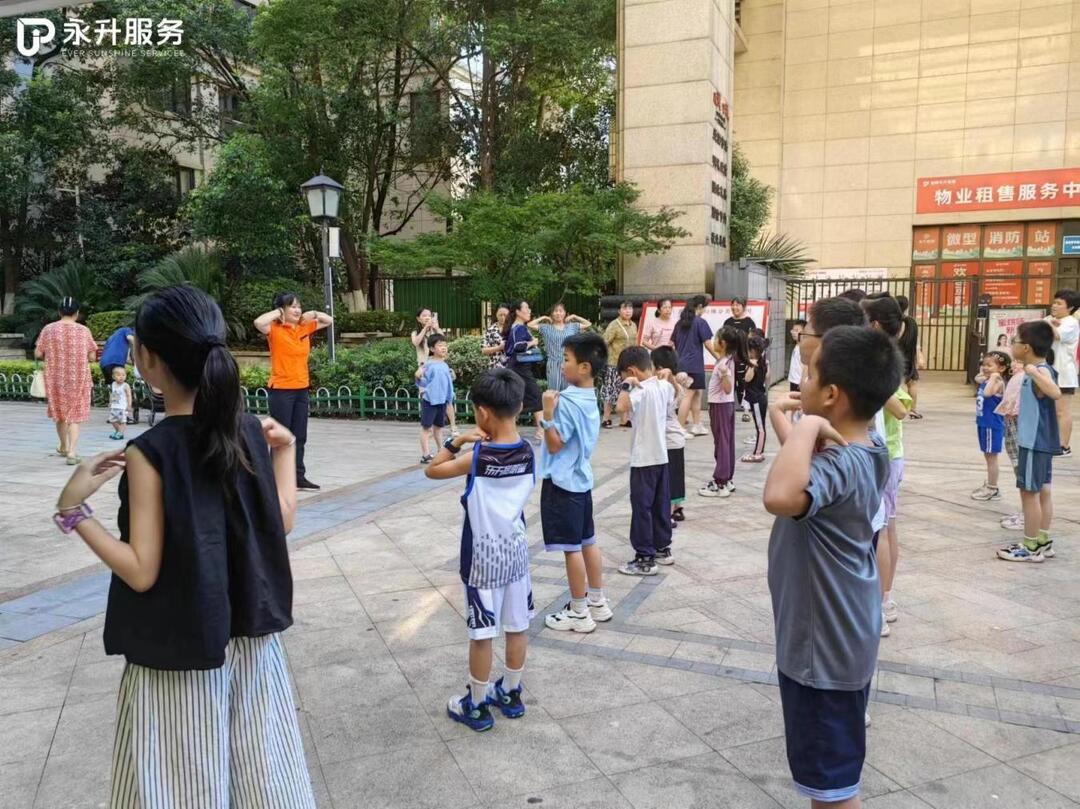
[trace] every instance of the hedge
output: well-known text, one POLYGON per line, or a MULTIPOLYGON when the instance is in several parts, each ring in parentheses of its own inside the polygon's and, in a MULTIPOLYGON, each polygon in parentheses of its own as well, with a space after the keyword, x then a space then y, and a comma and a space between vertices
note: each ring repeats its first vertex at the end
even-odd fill
POLYGON ((352 332, 386 332, 396 336, 409 336, 411 319, 407 313, 381 310, 368 310, 359 312, 343 312, 335 317, 336 332, 340 334, 352 332))
POLYGON ((95 340, 100 342, 106 340, 119 328, 125 326, 133 326, 134 318, 134 313, 127 310, 111 310, 91 314, 86 319, 86 325, 90 330, 95 340))
POLYGON ((292 292, 298 295, 305 310, 322 309, 323 294, 318 288, 307 287, 293 279, 285 277, 275 278, 246 280, 240 283, 230 292, 226 301, 220 302, 227 317, 235 320, 245 328, 248 341, 257 344, 265 342, 263 337, 254 329, 253 322, 258 316, 272 310, 274 297, 281 292, 292 292))

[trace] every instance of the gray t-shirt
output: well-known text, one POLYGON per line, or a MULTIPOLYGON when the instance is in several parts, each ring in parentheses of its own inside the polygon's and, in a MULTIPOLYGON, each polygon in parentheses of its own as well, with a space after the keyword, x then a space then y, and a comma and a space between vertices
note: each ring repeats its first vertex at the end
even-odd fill
POLYGON ((773 604, 778 670, 804 686, 825 690, 859 690, 866 686, 875 671, 881 627, 881 596, 876 558, 872 545, 873 523, 889 473, 889 455, 879 435, 870 434, 875 446, 829 447, 813 456, 807 493, 811 499, 807 512, 798 519, 776 518, 769 542, 768 582, 773 604))

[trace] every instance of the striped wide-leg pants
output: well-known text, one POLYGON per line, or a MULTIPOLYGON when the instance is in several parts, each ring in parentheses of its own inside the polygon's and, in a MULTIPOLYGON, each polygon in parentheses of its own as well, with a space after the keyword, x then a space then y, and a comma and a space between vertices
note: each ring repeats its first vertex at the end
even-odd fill
POLYGON ((315 809, 314 801, 280 636, 274 634, 260 637, 238 637, 229 642, 223 667, 211 670, 164 671, 128 663, 121 679, 113 757, 110 809, 315 809))

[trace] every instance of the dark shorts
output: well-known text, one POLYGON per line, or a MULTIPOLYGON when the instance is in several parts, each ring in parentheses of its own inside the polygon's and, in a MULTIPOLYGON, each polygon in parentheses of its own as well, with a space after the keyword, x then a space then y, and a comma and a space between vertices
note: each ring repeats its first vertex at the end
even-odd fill
POLYGON ((540 507, 543 539, 547 551, 573 552, 580 551, 582 547, 594 544, 596 540, 593 519, 593 508, 591 492, 570 492, 554 484, 549 477, 542 481, 540 507))
POLYGON ((1075 395, 1076 389, 1075 387, 1062 387, 1060 389, 1062 394, 1071 396, 1075 395))
POLYGON ((706 390, 706 374, 702 372, 700 373, 687 373, 691 380, 690 390, 706 390))
POLYGON ((856 796, 860 790, 861 772, 865 756, 865 717, 870 683, 862 689, 855 691, 821 690, 802 685, 778 671, 779 685, 783 711, 788 762, 797 791, 804 796, 823 802, 839 802, 856 796))
POLYGON ((668 448, 668 457, 670 498, 673 506, 681 505, 685 500, 686 496, 685 487, 685 448, 668 448))
POLYGON ((426 429, 433 427, 444 427, 447 423, 447 404, 432 404, 422 400, 421 403, 421 426, 426 429))
POLYGON ((1004 437, 1004 428, 986 427, 977 425, 977 431, 980 449, 985 454, 997 454, 1002 453, 1004 437))
POLYGON ((1045 486, 1052 483, 1052 453, 1042 452, 1020 447, 1018 455, 1017 468, 1017 487, 1021 490, 1029 492, 1039 492, 1045 486))

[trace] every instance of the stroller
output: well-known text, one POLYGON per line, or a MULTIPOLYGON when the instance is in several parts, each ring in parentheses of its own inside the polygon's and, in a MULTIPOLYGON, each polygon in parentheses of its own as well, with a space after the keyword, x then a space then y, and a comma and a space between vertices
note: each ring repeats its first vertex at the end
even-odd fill
POLYGON ((147 384, 147 390, 149 394, 150 402, 150 412, 148 418, 148 426, 153 427, 155 423, 157 414, 165 412, 165 404, 163 394, 155 390, 147 384))

